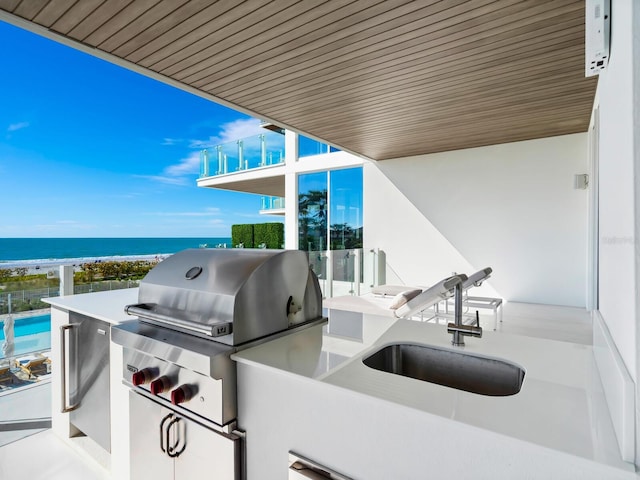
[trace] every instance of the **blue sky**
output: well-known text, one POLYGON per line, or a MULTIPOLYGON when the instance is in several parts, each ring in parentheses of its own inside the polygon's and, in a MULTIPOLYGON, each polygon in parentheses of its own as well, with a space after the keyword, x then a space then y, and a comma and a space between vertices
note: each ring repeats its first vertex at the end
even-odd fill
POLYGON ((243 114, 161 83, 0 21, 0 194, 1 204, 0 237, 229 237, 232 224, 281 221, 281 217, 260 216, 260 196, 196 187, 199 170, 199 151, 203 148, 259 133, 258 121, 243 114))

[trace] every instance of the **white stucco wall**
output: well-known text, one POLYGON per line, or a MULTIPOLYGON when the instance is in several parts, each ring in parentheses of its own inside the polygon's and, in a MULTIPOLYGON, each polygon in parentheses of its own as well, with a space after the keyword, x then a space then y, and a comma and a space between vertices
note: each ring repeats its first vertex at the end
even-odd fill
POLYGON ((365 247, 385 249, 388 264, 398 279, 407 284, 431 284, 454 271, 469 273, 489 265, 495 270, 490 285, 506 300, 585 307, 586 255, 588 191, 573 189, 574 174, 587 173, 587 137, 585 133, 392 160, 365 165, 365 247))
POLYGON ((639 23, 640 6, 631 0, 612 1, 611 53, 608 68, 600 75, 597 94, 600 113, 599 164, 599 309, 620 354, 633 379, 637 379, 636 350, 638 286, 636 279, 638 246, 635 232, 638 227, 635 197, 638 193, 637 165, 640 136, 637 117, 640 113, 638 91, 640 83, 633 73, 634 63, 639 64, 639 60, 633 58, 634 44, 640 54, 638 34, 632 27, 634 22, 639 23))

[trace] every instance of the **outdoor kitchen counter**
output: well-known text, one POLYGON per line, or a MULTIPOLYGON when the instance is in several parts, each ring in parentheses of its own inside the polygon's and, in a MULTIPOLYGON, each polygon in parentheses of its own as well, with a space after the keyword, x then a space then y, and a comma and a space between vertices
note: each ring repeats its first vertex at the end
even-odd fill
MULTIPOLYGON (((484 396, 371 369, 362 363, 363 358, 389 344, 398 343, 426 344, 452 350, 451 337, 444 326, 331 310, 329 326, 311 328, 232 355, 238 363, 239 389, 259 381, 257 371, 271 375, 267 392, 250 386, 239 402, 240 409, 256 410, 251 397, 260 398, 260 404, 269 405, 270 394, 275 404, 284 400, 276 397, 282 391, 288 405, 304 404, 304 400, 296 401, 295 395, 306 390, 315 398, 321 398, 326 413, 315 426, 297 420, 300 430, 315 429, 315 439, 325 438, 327 444, 340 445, 342 432, 360 431, 359 446, 370 460, 392 456, 395 470, 385 472, 386 462, 363 461, 355 467, 353 449, 346 455, 316 442, 301 438, 293 431, 285 447, 314 460, 333 459, 326 466, 356 478, 405 478, 397 468, 428 470, 436 479, 447 473, 451 478, 482 477, 507 478, 522 474, 521 469, 526 465, 528 478, 575 478, 636 478, 632 464, 622 461, 605 402, 590 346, 486 331, 482 338, 466 338, 465 352, 504 359, 524 367, 526 374, 521 391, 517 395, 502 397, 484 396), (367 423, 353 423, 357 417, 367 417, 367 423), (286 384, 277 387, 277 377, 286 384), (385 434, 385 425, 389 420, 389 431, 385 434), (330 409, 338 402, 337 411, 330 409)), ((269 462, 269 456, 283 455, 265 444, 258 447, 268 452, 253 460, 249 449, 249 466, 269 462)), ((253 415, 248 413, 247 426, 251 426, 253 415)), ((247 431, 248 439, 261 433, 247 431)), ((348 451, 353 440, 342 446, 348 451)), ((279 418, 281 426, 287 419, 279 418)), ((316 406, 308 405, 315 412, 316 406)))
POLYGON ((131 288, 107 291, 48 298, 44 300, 55 308, 67 312, 71 311, 92 317, 113 324, 117 324, 132 318, 123 311, 126 305, 138 303, 138 288, 131 288))
POLYGON ((77 431, 71 422, 69 413, 63 413, 61 397, 63 389, 61 373, 54 365, 61 365, 60 327, 70 322, 70 311, 114 325, 132 318, 124 312, 124 306, 138 302, 138 288, 133 288, 58 297, 45 299, 51 306, 51 357, 53 365, 51 380, 52 388, 52 431, 63 441, 80 454, 94 460, 108 471, 114 480, 129 480, 129 423, 128 390, 121 382, 123 365, 122 358, 122 347, 111 342, 109 348, 110 358, 109 371, 110 383, 109 402, 111 426, 111 452, 109 453, 87 437, 78 436, 77 431))

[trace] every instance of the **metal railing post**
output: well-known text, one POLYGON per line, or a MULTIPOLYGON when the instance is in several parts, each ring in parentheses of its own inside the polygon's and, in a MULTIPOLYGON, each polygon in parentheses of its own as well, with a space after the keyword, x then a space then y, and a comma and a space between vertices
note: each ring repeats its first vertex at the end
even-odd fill
POLYGON ((218 165, 218 169, 217 173, 218 175, 226 173, 226 167, 224 164, 225 161, 222 149, 222 146, 219 145, 215 148, 217 149, 218 165))
POLYGON ((243 144, 242 140, 238 140, 237 142, 238 162, 238 170, 240 171, 245 169, 243 154, 243 144))
POLYGON ((209 166, 208 151, 206 148, 202 153, 203 170, 203 176, 208 178, 209 174, 209 166))

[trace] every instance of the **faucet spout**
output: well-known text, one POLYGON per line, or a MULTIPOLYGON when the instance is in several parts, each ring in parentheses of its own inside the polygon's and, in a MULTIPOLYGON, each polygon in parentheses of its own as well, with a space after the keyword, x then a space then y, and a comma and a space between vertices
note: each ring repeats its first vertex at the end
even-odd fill
POLYGON ((453 334, 452 345, 457 346, 465 346, 464 336, 469 336, 482 337, 482 329, 479 324, 479 319, 476 315, 476 325, 464 325, 462 321, 462 310, 463 302, 462 298, 463 292, 463 287, 462 282, 458 277, 458 281, 455 283, 454 290, 454 323, 449 323, 447 327, 447 332, 453 334))

